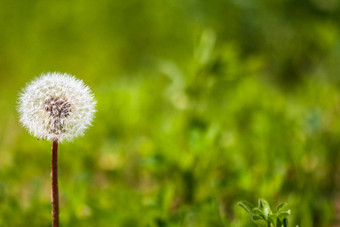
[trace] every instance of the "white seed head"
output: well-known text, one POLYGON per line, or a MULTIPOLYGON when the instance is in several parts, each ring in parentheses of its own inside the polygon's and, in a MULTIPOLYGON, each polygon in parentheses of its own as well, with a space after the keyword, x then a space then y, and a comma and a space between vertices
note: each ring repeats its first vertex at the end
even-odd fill
POLYGON ((20 114, 20 121, 25 128, 36 137, 43 139, 47 139, 52 141, 57 140, 60 142, 64 140, 69 141, 78 136, 83 135, 85 130, 91 125, 94 116, 96 103, 90 89, 83 82, 70 75, 55 72, 44 74, 32 81, 23 91, 20 95, 18 103, 18 111, 20 114))

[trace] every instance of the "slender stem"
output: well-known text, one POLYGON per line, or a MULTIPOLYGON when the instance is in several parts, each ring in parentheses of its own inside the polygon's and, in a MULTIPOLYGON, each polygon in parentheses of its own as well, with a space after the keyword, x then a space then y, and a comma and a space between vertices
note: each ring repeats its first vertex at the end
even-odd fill
POLYGON ((52 168, 51 172, 52 186, 52 193, 51 197, 52 201, 52 207, 53 227, 59 227, 59 202, 58 183, 58 160, 57 162, 58 156, 58 141, 56 140, 53 141, 52 150, 52 168))

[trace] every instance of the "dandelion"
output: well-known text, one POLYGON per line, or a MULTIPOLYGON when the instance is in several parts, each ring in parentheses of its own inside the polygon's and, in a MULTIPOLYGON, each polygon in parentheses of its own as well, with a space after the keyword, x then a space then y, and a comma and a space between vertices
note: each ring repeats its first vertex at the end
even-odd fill
POLYGON ((57 165, 57 158, 58 142, 66 141, 70 141, 74 138, 83 135, 85 131, 91 124, 94 116, 96 103, 92 93, 89 88, 81 81, 72 76, 55 72, 44 74, 27 85, 27 86, 20 95, 18 105, 18 110, 20 114, 20 121, 25 128, 32 134, 39 139, 46 139, 52 141, 52 170, 51 174, 52 180, 52 205, 53 227, 59 226, 58 176, 57 165))
POLYGON ((19 102, 20 121, 25 128, 37 138, 61 142, 65 140, 69 141, 78 136, 83 135, 84 131, 91 125, 95 110, 95 102, 92 94, 89 88, 81 81, 70 75, 58 73, 47 73, 36 79, 27 86, 20 95, 19 102))

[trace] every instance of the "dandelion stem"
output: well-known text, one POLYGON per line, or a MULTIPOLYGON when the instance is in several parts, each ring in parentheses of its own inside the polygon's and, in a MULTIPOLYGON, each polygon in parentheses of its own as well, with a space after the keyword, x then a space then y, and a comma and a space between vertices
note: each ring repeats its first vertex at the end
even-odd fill
POLYGON ((58 183, 58 160, 57 162, 58 156, 58 140, 54 140, 53 142, 52 149, 52 167, 51 171, 52 187, 52 197, 51 195, 52 203, 52 207, 53 227, 59 227, 59 202, 58 183))

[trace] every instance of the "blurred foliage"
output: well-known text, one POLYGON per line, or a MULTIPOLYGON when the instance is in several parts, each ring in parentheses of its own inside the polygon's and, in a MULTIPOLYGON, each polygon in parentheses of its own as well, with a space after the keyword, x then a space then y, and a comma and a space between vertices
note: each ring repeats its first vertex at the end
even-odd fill
POLYGON ((251 221, 237 205, 240 200, 254 201, 260 196, 275 204, 288 202, 291 210, 290 225, 327 227, 340 220, 339 200, 340 94, 340 2, 335 0, 215 0, 203 1, 157 0, 95 1, 91 0, 59 1, 54 2, 38 0, 1 0, 0 6, 0 226, 51 226, 50 186, 50 142, 37 141, 20 126, 17 119, 16 104, 18 93, 31 79, 43 72, 54 71, 67 72, 83 79, 94 91, 98 104, 96 120, 85 136, 70 143, 61 144, 59 155, 61 206, 61 226, 252 226, 251 221))

